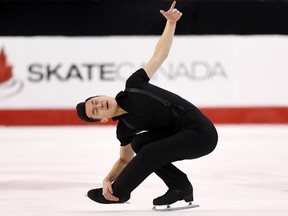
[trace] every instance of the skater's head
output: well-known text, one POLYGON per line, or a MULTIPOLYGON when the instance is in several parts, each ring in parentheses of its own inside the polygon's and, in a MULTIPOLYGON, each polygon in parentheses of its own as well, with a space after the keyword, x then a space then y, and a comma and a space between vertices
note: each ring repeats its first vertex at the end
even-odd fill
POLYGON ((77 104, 76 108, 78 117, 82 120, 88 122, 99 122, 100 120, 101 119, 97 119, 89 118, 86 114, 86 102, 89 98, 84 102, 81 102, 77 104))
POLYGON ((84 102, 77 104, 76 108, 78 116, 81 120, 83 120, 87 122, 107 122, 109 118, 113 117, 116 111, 117 107, 117 103, 115 99, 115 98, 107 96, 102 95, 100 96, 95 96, 87 98, 84 102))

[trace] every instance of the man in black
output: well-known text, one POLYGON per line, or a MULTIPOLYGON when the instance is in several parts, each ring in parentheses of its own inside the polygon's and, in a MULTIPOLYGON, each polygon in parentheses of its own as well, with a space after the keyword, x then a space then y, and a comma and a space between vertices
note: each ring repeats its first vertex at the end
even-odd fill
POLYGON ((173 2, 170 8, 167 12, 160 10, 161 14, 167 19, 166 25, 162 35, 155 48, 153 55, 147 64, 142 68, 133 73, 126 82, 125 90, 117 94, 116 98, 103 95, 89 98, 84 102, 78 104, 77 109, 78 115, 82 120, 107 122, 110 117, 114 120, 118 120, 117 131, 117 137, 121 144, 120 151, 120 157, 116 162, 111 170, 103 181, 103 188, 93 189, 88 192, 88 197, 97 202, 109 204, 112 203, 122 203, 128 200, 132 191, 152 173, 154 172, 164 181, 169 190, 163 195, 153 200, 153 205, 166 205, 171 204, 179 200, 184 200, 188 202, 193 201, 193 188, 185 173, 181 171, 172 164, 172 162, 187 159, 194 159, 208 154, 215 149, 218 139, 217 131, 211 121, 192 104, 186 100, 175 94, 166 90, 160 88, 149 83, 150 79, 168 56, 172 43, 177 22, 183 14, 175 8, 176 2, 173 2))

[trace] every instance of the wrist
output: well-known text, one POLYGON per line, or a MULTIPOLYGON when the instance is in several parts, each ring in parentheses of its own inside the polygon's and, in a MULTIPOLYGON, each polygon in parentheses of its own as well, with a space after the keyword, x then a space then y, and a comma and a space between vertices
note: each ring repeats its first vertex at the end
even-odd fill
POLYGON ((167 22, 171 25, 176 25, 177 21, 175 21, 167 20, 167 22))
POLYGON ((167 22, 166 26, 170 28, 168 29, 176 29, 176 25, 177 21, 173 21, 167 20, 167 22))
POLYGON ((105 179, 104 177, 103 183, 111 182, 109 178, 107 176, 105 179))

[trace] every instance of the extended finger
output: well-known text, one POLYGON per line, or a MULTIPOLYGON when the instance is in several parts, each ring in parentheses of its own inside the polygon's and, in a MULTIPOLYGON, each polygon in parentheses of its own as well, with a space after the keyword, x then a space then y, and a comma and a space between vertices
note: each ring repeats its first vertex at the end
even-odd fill
POLYGON ((176 5, 176 1, 174 1, 171 5, 170 9, 168 10, 173 10, 174 9, 176 5))
POLYGON ((165 11, 164 10, 160 10, 160 13, 163 15, 165 15, 165 11))

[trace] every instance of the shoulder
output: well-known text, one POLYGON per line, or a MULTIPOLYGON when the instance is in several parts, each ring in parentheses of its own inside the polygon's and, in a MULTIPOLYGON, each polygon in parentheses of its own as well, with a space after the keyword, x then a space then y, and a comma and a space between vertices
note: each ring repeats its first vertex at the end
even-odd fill
POLYGON ((136 85, 137 86, 141 84, 142 83, 147 83, 151 80, 150 79, 147 74, 143 68, 141 68, 136 71, 127 79, 126 83, 126 87, 131 87, 136 85))

